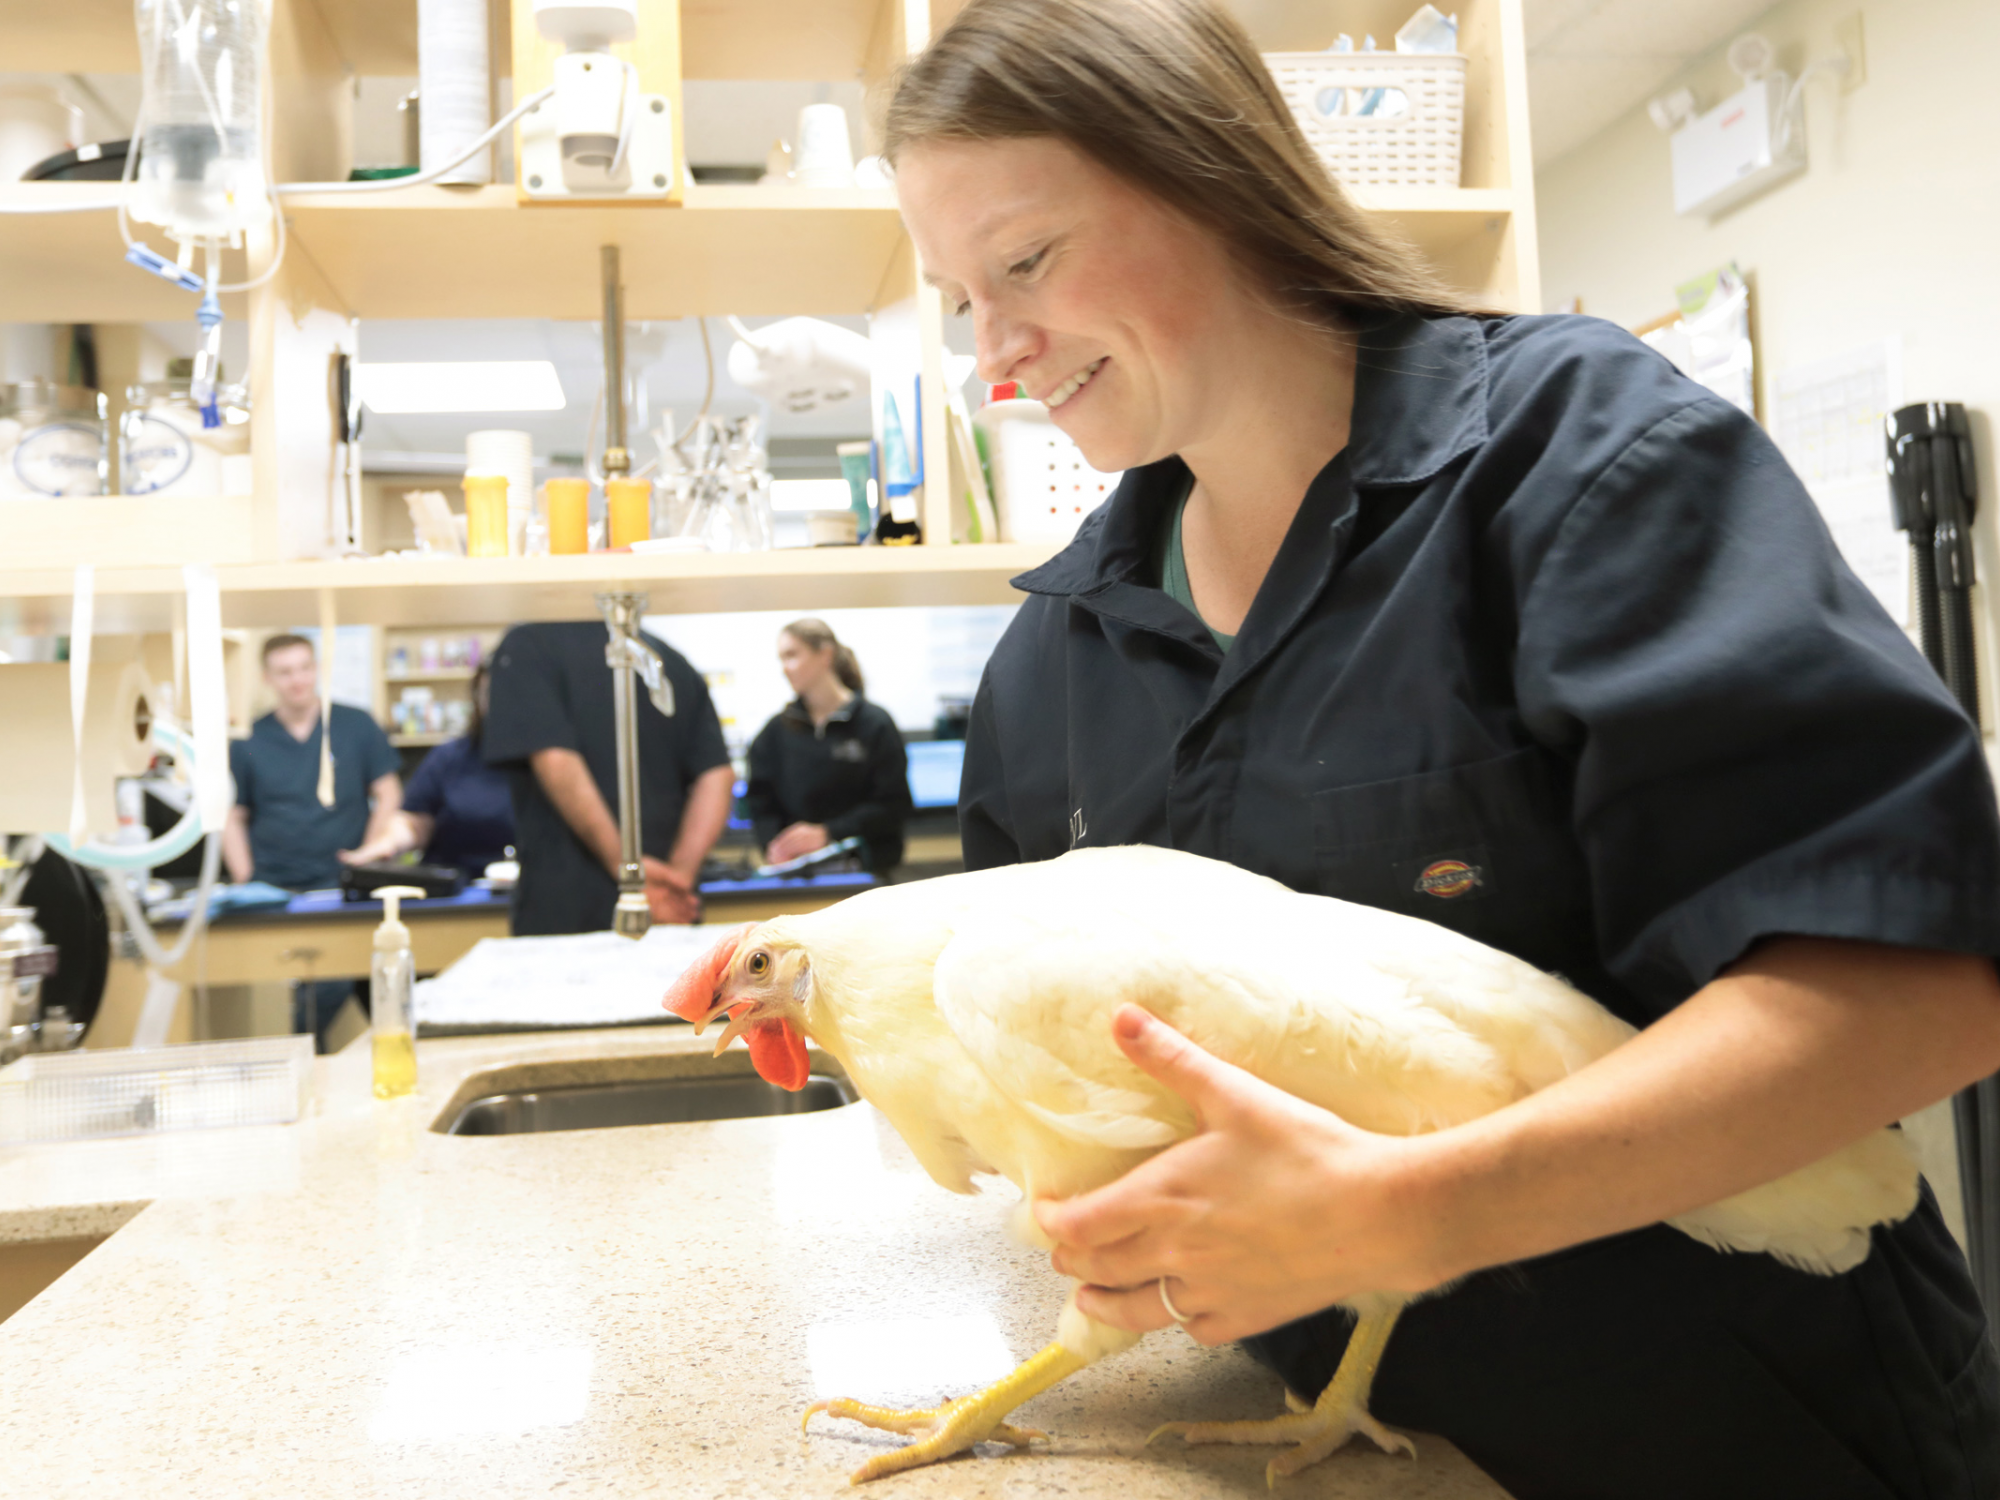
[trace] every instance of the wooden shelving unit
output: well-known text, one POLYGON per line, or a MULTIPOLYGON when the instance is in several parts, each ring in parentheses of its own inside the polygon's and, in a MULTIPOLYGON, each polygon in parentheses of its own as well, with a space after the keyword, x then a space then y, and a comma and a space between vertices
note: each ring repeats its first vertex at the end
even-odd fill
MULTIPOLYGON (((800 549, 757 554, 600 554, 515 559, 407 558, 235 565, 217 568, 225 626, 278 628, 316 617, 318 591, 330 590, 339 624, 444 625, 478 622, 596 618, 595 594, 615 587, 644 589, 654 613, 1010 602, 1018 597, 1008 580, 1047 559, 1048 549, 1020 545, 800 549)), ((170 628, 183 590, 179 566, 101 568, 97 574, 96 629, 107 632, 151 632, 170 628)), ((68 627, 72 574, 67 568, 0 569, 0 634, 61 632, 68 627)))
MULTIPOLYGON (((507 185, 288 198, 289 257, 270 285, 224 304, 251 327, 255 498, 187 505, 115 497, 0 513, 0 632, 65 629, 73 563, 97 562, 99 630, 163 630, 174 618, 182 560, 218 562, 227 624, 276 627, 311 615, 324 588, 343 623, 434 625, 590 616, 598 589, 643 586, 658 611, 1002 601, 1016 597, 1006 580, 1043 559, 1033 548, 951 546, 946 484, 931 483, 923 522, 932 545, 905 551, 825 549, 749 556, 309 561, 331 462, 324 370, 332 351, 353 345, 354 318, 597 316, 597 247, 621 246, 630 317, 870 313, 881 337, 915 352, 928 414, 941 408, 944 312, 919 273, 890 192, 688 186, 681 205, 531 206, 507 185)), ((1540 308, 1520 0, 1458 0, 1461 49, 1469 56, 1463 187, 1358 192, 1356 196, 1457 284, 1493 308, 1540 308)), ((675 57, 681 78, 884 79, 960 9, 953 0, 640 0, 651 66, 675 57)), ((321 180, 345 174, 352 74, 403 76, 416 72, 416 0, 272 0, 272 142, 281 180, 321 180)), ((0 319, 45 322, 152 321, 191 316, 191 298, 124 264, 113 213, 0 217, 0 319)), ((137 70, 130 0, 0 0, 0 51, 11 68, 66 72, 137 70)), ((1386 42, 1413 8, 1412 0, 1233 0, 1259 48, 1324 49, 1338 30, 1386 42)), ((114 184, 0 185, 0 204, 104 200, 114 184)), ((508 0, 494 0, 497 65, 542 66, 536 47, 512 45, 508 0)), ((939 481, 948 471, 943 422, 924 422, 924 468, 939 481)), ((225 273, 269 263, 268 239, 229 261, 225 273)), ((514 25, 526 25, 532 0, 511 0, 514 25)))

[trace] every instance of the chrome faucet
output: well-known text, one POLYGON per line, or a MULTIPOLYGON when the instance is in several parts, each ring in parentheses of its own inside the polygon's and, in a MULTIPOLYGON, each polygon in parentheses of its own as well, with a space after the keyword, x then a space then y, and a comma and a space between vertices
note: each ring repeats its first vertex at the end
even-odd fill
POLYGON ((622 591, 597 594, 596 603, 607 625, 606 661, 613 673, 620 845, 619 891, 611 930, 636 940, 651 926, 650 908, 646 897, 641 837, 638 723, 634 677, 643 678, 651 701, 663 716, 672 717, 676 710, 674 694, 661 657, 642 638, 640 621, 649 599, 645 592, 622 591))

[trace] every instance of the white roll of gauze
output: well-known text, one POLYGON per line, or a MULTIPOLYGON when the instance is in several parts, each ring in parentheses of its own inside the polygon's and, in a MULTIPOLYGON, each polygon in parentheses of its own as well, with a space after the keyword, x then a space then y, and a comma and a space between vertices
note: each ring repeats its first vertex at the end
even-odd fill
MULTIPOLYGON (((420 165, 427 170, 458 155, 491 125, 487 0, 418 0, 420 165)), ((437 180, 444 183, 483 184, 493 181, 492 154, 489 147, 437 180)))
MULTIPOLYGON (((75 763, 69 664, 0 664, 0 817, 0 833, 61 832, 69 828, 75 763)), ((137 662, 99 660, 89 666, 84 729, 83 777, 86 821, 89 832, 107 836, 117 827, 113 786, 117 778, 142 774, 151 763, 149 680, 137 662)))

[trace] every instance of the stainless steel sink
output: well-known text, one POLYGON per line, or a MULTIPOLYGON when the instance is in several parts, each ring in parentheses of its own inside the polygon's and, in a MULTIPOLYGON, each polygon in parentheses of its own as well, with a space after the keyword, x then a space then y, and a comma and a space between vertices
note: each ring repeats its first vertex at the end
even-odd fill
POLYGON ((491 1095, 468 1102, 443 1130, 449 1134, 494 1135, 687 1122, 802 1113, 830 1109, 854 1102, 858 1096, 843 1079, 814 1074, 800 1092, 785 1091, 751 1074, 669 1078, 607 1084, 555 1087, 491 1095))

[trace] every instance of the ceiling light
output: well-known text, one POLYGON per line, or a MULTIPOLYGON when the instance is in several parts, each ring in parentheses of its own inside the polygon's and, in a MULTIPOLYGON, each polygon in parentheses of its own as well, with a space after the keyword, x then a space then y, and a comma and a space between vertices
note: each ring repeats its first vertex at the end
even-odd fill
POLYGON ((556 411, 567 405, 554 364, 546 360, 514 361, 363 363, 354 367, 362 401, 374 412, 384 414, 556 411))

